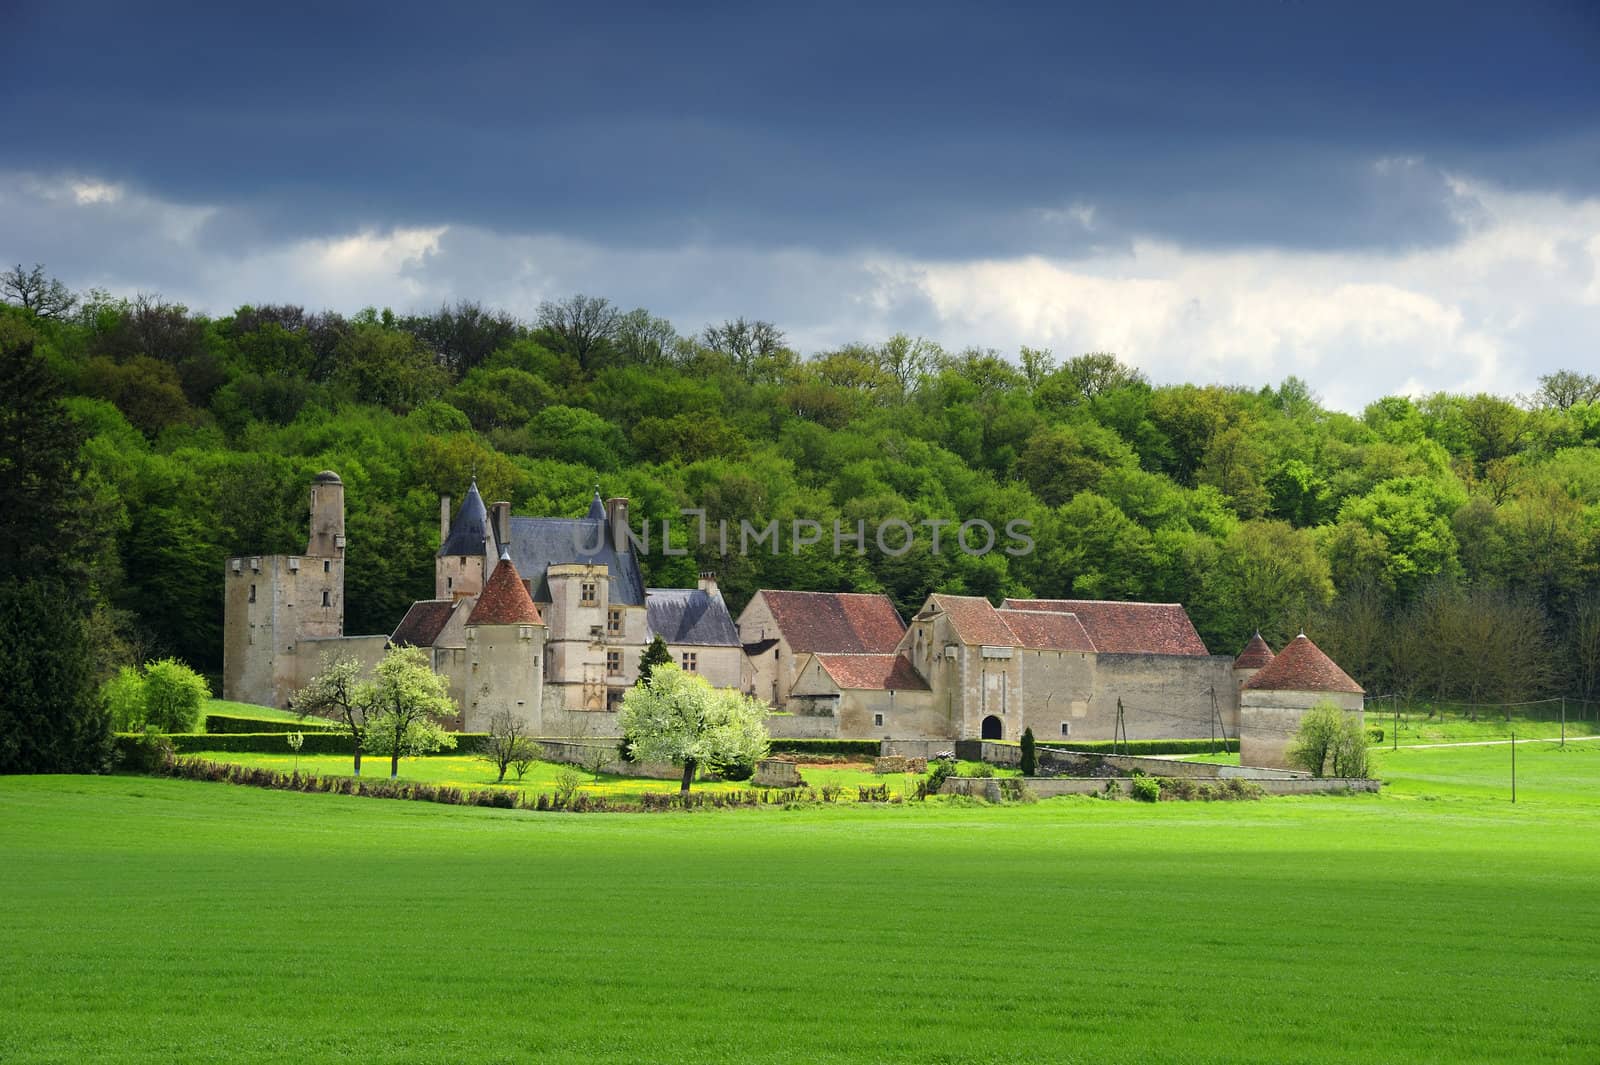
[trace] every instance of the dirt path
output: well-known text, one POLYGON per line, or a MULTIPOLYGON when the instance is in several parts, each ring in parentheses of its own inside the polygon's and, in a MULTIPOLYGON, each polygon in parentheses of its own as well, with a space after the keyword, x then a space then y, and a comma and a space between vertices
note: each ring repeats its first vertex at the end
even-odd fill
MULTIPOLYGON (((1399 749, 1427 749, 1500 745, 1508 745, 1514 741, 1508 739, 1503 740, 1475 741, 1462 741, 1442 743, 1416 744, 1401 744, 1399 749)), ((1530 738, 1515 740, 1516 744, 1541 743, 1562 743, 1560 737, 1547 737, 1545 738, 1530 738)), ((1600 736, 1586 736, 1567 736, 1566 743, 1572 743, 1600 740, 1600 736)), ((1394 750, 1393 745, 1379 744, 1374 749, 1394 750)))

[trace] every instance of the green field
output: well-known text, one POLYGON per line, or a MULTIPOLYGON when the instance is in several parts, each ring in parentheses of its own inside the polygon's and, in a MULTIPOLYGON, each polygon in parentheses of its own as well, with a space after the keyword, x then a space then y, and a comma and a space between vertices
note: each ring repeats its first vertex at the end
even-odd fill
POLYGON ((300 721, 305 720, 302 716, 293 712, 259 705, 213 698, 207 700, 201 712, 201 723, 206 715, 263 720, 292 721, 300 721))
POLYGON ((1402 752, 1385 761, 1386 796, 1153 805, 1074 798, 1004 808, 948 802, 642 815, 545 814, 290 793, 146 777, 0 779, 0 1060, 465 1062, 534 1061, 853 1062, 1593 1062, 1600 1059, 1600 931, 1593 920, 1600 869, 1600 743, 1528 753, 1526 800, 1513 807, 1497 789, 1505 747, 1402 752))

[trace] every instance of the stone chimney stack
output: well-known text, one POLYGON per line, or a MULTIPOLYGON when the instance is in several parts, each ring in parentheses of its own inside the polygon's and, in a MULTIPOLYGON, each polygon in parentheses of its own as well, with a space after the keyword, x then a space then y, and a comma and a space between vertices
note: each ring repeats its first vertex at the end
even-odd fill
POLYGON ((620 552, 631 549, 627 533, 628 525, 628 499, 624 497, 612 497, 606 501, 605 506, 607 522, 615 549, 620 552))
POLYGON ((451 497, 447 494, 440 494, 440 538, 442 546, 448 540, 451 523, 451 497))
POLYGON ((717 582, 716 572, 706 571, 699 572, 698 589, 714 596, 720 597, 720 591, 717 582))
POLYGON ((490 510, 495 534, 499 547, 503 548, 510 543, 510 514, 511 504, 507 501, 498 501, 491 504, 490 510))

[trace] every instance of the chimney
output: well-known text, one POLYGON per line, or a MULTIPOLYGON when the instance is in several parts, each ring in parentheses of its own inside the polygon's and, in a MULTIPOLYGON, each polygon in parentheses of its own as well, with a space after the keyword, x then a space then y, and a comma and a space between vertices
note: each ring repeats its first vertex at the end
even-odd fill
POLYGON ((612 497, 606 501, 605 506, 608 526, 614 547, 619 552, 629 550, 629 542, 627 534, 628 524, 628 499, 624 497, 612 497))
POLYGON ((717 576, 715 572, 707 571, 699 572, 698 589, 711 595, 720 597, 720 592, 717 583, 717 576))
POLYGON ((503 548, 509 543, 510 535, 510 508, 511 504, 507 501, 499 501, 492 503, 490 508, 495 534, 499 546, 503 548))
POLYGON ((448 540, 451 523, 451 497, 446 494, 440 494, 440 538, 442 546, 448 540))

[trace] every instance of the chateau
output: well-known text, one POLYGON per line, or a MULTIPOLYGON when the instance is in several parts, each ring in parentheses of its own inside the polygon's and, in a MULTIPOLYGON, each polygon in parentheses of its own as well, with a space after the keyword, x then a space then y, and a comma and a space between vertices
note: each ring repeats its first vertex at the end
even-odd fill
POLYGON ((758 590, 734 622, 711 573, 692 588, 647 588, 627 530, 628 500, 594 498, 582 518, 513 517, 507 502, 485 504, 474 482, 456 510, 442 497, 433 598, 414 603, 389 635, 344 635, 344 488, 337 474, 324 470, 311 483, 310 540, 303 556, 236 556, 225 564, 224 697, 282 708, 333 651, 373 665, 390 644, 423 648, 461 709, 459 727, 482 731, 496 711, 511 710, 538 736, 614 738, 621 695, 634 683, 643 649, 659 635, 680 667, 769 702, 773 736, 878 739, 898 745, 937 746, 958 739, 1015 739, 1030 727, 1039 740, 1238 737, 1245 764, 1281 765, 1301 712, 1323 701, 1360 713, 1363 690, 1303 634, 1276 656, 1258 634, 1237 657, 1210 654, 1181 605, 1053 599, 1006 599, 999 608, 980 597, 931 594, 908 623, 883 594, 758 590))

